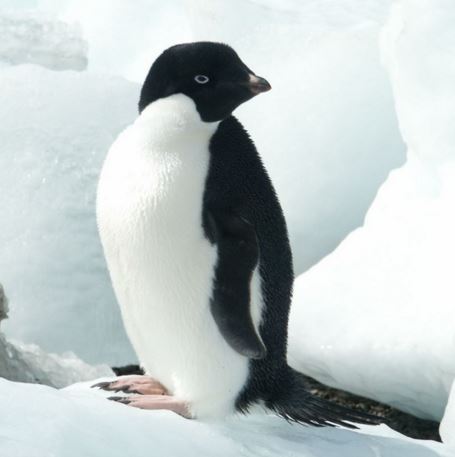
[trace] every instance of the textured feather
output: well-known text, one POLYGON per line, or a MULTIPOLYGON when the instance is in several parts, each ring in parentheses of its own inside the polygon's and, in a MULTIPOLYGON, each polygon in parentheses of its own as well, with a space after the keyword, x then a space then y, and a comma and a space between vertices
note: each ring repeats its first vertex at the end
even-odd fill
POLYGON ((274 398, 265 403, 267 407, 288 421, 303 424, 311 425, 319 427, 324 426, 334 426, 338 425, 353 429, 358 428, 352 423, 363 424, 376 425, 380 422, 380 418, 344 407, 315 396, 307 391, 305 377, 291 368, 289 376, 293 379, 291 385, 274 398))

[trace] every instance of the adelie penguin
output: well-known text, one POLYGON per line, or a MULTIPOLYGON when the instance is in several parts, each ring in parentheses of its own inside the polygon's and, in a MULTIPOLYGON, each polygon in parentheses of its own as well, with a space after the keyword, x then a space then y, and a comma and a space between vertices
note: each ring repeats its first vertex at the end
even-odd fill
POLYGON ((256 403, 289 420, 317 425, 347 424, 343 421, 368 422, 367 417, 316 398, 306 391, 303 376, 288 366, 286 358, 288 317, 293 283, 292 259, 285 220, 273 186, 249 135, 232 113, 239 105, 270 89, 269 83, 249 69, 230 46, 209 41, 175 45, 164 51, 152 65, 141 91, 138 119, 121 134, 110 149, 102 170, 97 194, 97 218, 100 235, 112 282, 121 310, 126 330, 139 359, 148 376, 129 377, 97 386, 107 390, 132 392, 138 395, 114 399, 140 408, 169 409, 191 418, 222 417, 234 412, 246 412, 256 403))

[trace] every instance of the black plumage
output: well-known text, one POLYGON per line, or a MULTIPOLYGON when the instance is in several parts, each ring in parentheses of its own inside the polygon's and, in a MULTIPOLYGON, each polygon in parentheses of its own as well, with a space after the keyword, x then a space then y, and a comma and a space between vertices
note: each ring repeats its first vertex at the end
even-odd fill
MULTIPOLYGON (((248 381, 237 400, 236 408, 245 413, 251 405, 262 400, 266 406, 287 420, 315 425, 326 425, 341 424, 350 426, 343 421, 364 422, 375 422, 374 418, 329 403, 310 394, 306 389, 304 377, 288 366, 286 357, 288 320, 294 279, 291 250, 285 221, 280 204, 270 179, 257 151, 247 132, 235 117, 231 116, 221 122, 211 141, 210 148, 210 165, 205 188, 203 222, 205 233, 212 242, 216 242, 210 218, 212 213, 222 214, 234 221, 240 219, 253 229, 256 237, 247 239, 246 244, 257 244, 257 252, 243 251, 244 257, 256 257, 259 265, 263 302, 262 320, 259 332, 266 349, 264 357, 250 358, 250 372, 248 381)), ((237 290, 244 291, 245 285, 241 274, 228 284, 222 284, 222 288, 231 287, 229 298, 235 297, 239 299, 237 306, 245 306, 244 294, 238 296, 237 290)), ((227 271, 237 271, 242 258, 237 252, 222 261, 227 271)), ((214 287, 216 291, 223 279, 216 274, 214 287)))

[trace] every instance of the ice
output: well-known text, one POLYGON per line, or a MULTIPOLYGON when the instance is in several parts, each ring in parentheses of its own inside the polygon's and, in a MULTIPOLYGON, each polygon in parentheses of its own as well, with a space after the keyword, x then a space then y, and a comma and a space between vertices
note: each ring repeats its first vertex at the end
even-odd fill
POLYGON ((455 283, 452 278, 455 267, 455 218, 453 214, 453 203, 455 199, 455 135, 452 122, 455 117, 454 64, 455 33, 452 25, 455 18, 455 3, 445 0, 403 0, 395 5, 382 37, 383 55, 392 83, 401 130, 408 147, 407 162, 403 167, 392 172, 367 214, 364 227, 350 234, 337 250, 296 281, 295 296, 290 323, 290 355, 296 367, 324 382, 387 403, 424 418, 441 420, 455 374, 455 307, 455 283))
POLYGON ((0 231, 0 277, 10 301, 10 319, 2 327, 7 336, 29 343, 36 343, 46 351, 57 352, 73 351, 89 363, 131 363, 135 358, 124 333, 117 306, 107 273, 97 233, 94 205, 97 179, 106 151, 117 135, 135 117, 138 86, 119 77, 109 77, 83 72, 55 72, 32 64, 1 69, 0 76, 0 136, 2 143, 0 158, 0 205, 2 212, 0 231))
POLYGON ((81 37, 80 27, 50 18, 43 14, 27 11, 13 12, 0 9, 0 56, 0 62, 12 65, 27 63, 38 64, 54 70, 64 70, 68 69, 83 70, 87 67, 87 43, 81 37))
POLYGON ((0 428, 1 432, 0 455, 11 457, 44 457, 52 454, 61 457, 96 457, 108 455, 112 457, 141 457, 148 453, 157 456, 181 456, 190 457, 242 455, 246 457, 279 455, 285 457, 298 456, 307 457, 449 457, 449 450, 441 443, 412 441, 385 427, 363 427, 361 432, 340 429, 305 427, 291 424, 274 416, 254 415, 210 423, 184 419, 170 412, 139 410, 105 400, 101 392, 88 387, 95 382, 73 386, 60 391, 43 386, 16 383, 0 380, 0 428))

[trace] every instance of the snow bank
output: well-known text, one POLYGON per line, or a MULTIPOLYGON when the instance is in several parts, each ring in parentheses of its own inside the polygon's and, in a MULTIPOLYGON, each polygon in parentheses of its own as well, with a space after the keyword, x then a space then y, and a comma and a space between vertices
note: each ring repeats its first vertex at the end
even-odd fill
POLYGON ((45 15, 27 11, 15 12, 8 12, 0 10, 0 57, 0 62, 15 65, 26 63, 38 64, 53 70, 64 70, 68 69, 83 70, 87 67, 87 44, 82 38, 79 26, 69 24, 50 18, 45 15))
POLYGON ((108 276, 97 233, 94 205, 97 179, 106 151, 117 135, 136 115, 136 103, 139 87, 118 77, 97 76, 86 72, 54 72, 31 64, 0 69, 0 137, 3 143, 0 158, 0 205, 2 212, 0 231, 0 276, 10 299, 10 320, 4 323, 4 331, 10 337, 23 341, 37 343, 46 351, 59 352, 71 350, 90 363, 128 364, 135 359, 126 338, 108 276))
POLYGON ((392 82, 401 130, 408 147, 408 159, 406 165, 392 173, 381 189, 367 215, 364 227, 351 234, 334 253, 297 280, 290 325, 291 357, 298 368, 326 383, 387 403, 424 418, 441 420, 455 373, 455 284, 452 277, 455 266, 455 218, 452 211, 455 198, 455 135, 452 122, 455 117, 454 66, 455 33, 452 25, 455 18, 455 4, 448 0, 403 0, 395 6, 383 35, 383 53, 392 82))
POLYGON ((107 401, 101 392, 88 389, 88 385, 80 385, 61 391, 42 386, 7 382, 0 379, 0 428, 1 432, 0 455, 11 457, 41 457, 52 455, 63 457, 97 457, 101 456, 120 457, 142 457, 148 453, 155 456, 196 457, 210 456, 231 457, 237 455, 249 457, 277 455, 288 457, 298 455, 304 457, 427 457, 450 456, 445 447, 439 443, 413 441, 403 437, 384 426, 378 427, 365 427, 361 433, 342 429, 320 429, 289 424, 277 417, 256 415, 211 423, 186 420, 170 412, 158 411, 144 411, 107 401))

